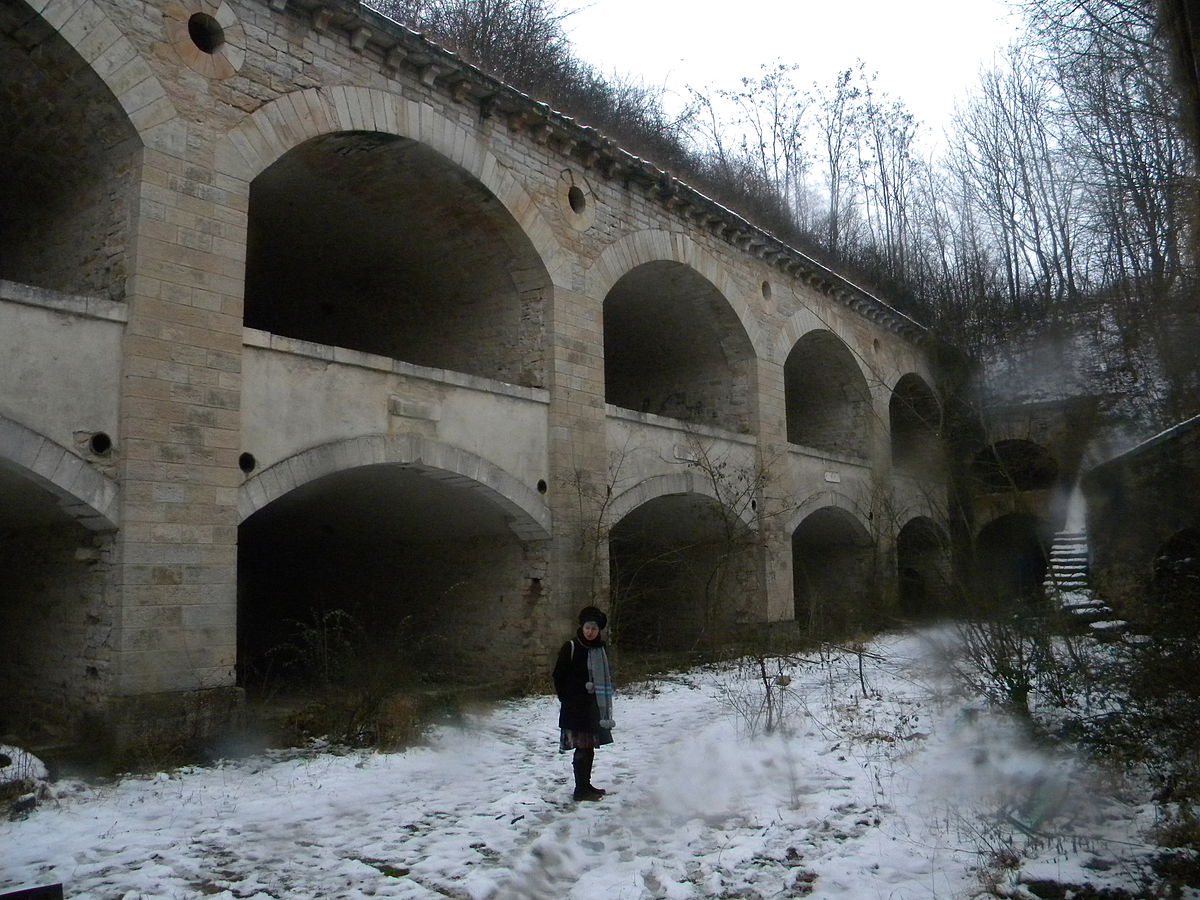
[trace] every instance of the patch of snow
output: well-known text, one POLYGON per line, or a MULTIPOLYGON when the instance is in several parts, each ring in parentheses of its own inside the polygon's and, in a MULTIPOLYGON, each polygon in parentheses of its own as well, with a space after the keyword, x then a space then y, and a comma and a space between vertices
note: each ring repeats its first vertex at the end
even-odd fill
POLYGON ((35 756, 22 749, 17 747, 0 744, 0 785, 10 784, 16 782, 28 780, 38 781, 46 779, 49 775, 46 766, 35 756))
POLYGON ((1020 846, 1024 870, 1043 865, 1067 882, 1120 885, 1136 867, 1127 862, 1103 873, 1084 868, 1098 847, 1129 860, 1141 853, 1139 808, 1097 791, 1095 773, 1078 761, 1031 748, 1008 718, 958 700, 932 662, 939 651, 922 635, 893 635, 874 640, 867 656, 839 653, 801 661, 778 696, 786 727, 766 736, 748 727, 762 685, 737 665, 699 669, 637 685, 619 694, 617 743, 597 751, 594 781, 611 792, 598 803, 571 803, 570 758, 557 752, 557 702, 547 695, 512 701, 433 732, 426 745, 395 753, 286 751, 99 785, 70 780, 54 784, 53 798, 21 821, 0 823, 0 845, 6 849, 0 889, 61 880, 70 896, 291 900, 348 897, 520 900, 815 896, 832 900, 983 897, 980 872, 992 872, 990 847, 1020 846), (1027 832, 1060 837, 1026 841, 1027 832))

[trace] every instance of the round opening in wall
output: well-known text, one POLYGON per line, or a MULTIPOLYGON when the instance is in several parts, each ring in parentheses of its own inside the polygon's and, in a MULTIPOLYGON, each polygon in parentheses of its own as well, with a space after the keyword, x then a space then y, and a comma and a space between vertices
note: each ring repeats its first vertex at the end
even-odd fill
POLYGON ((244 452, 239 455, 238 462, 239 467, 244 473, 248 474, 256 468, 257 462, 253 454, 248 452, 244 452))
POLYGON ((761 285, 761 292, 764 300, 770 300, 772 295, 772 289, 770 283, 767 281, 763 281, 761 285))
POLYGON ((547 482, 543 479, 539 479, 536 486, 538 493, 544 494, 547 492, 548 488, 547 482))
POLYGON ((757 500, 753 498, 752 497, 750 505, 753 511, 757 511, 757 500))
POLYGON ((195 46, 205 53, 213 55, 225 42, 224 30, 213 16, 203 13, 195 13, 188 20, 188 33, 195 46))
POLYGON ((587 199, 584 191, 576 185, 572 185, 568 190, 567 197, 569 206, 575 213, 580 214, 584 212, 587 207, 587 199))
POLYGON ((101 432, 97 432, 90 437, 88 445, 91 452, 96 455, 103 455, 108 453, 112 448, 112 442, 111 438, 107 433, 101 432))

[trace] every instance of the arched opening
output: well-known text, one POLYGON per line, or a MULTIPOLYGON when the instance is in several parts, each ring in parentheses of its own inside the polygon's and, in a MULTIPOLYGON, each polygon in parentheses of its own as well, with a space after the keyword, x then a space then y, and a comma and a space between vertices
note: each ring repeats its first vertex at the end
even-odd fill
POLYGON ((15 735, 32 746, 50 746, 74 738, 73 727, 104 695, 110 673, 106 644, 114 624, 109 592, 109 535, 86 529, 66 512, 60 499, 26 470, 0 458, 0 684, 0 734, 15 735))
POLYGON ((622 647, 648 651, 668 651, 716 646, 734 623, 747 620, 747 605, 756 594, 754 533, 737 516, 711 498, 698 494, 672 494, 652 499, 628 513, 610 530, 609 545, 612 633, 622 647))
POLYGON ((1019 439, 1008 439, 995 442, 977 453, 972 461, 971 473, 979 493, 997 493, 1049 489, 1055 485, 1059 472, 1058 464, 1052 455, 1043 447, 1031 441, 1019 439))
POLYGON ((1170 631, 1176 635, 1195 638, 1200 621, 1200 528, 1190 527, 1177 532, 1161 545, 1153 560, 1152 599, 1154 607, 1149 616, 1152 623, 1160 624, 1163 631, 1170 631))
POLYGON ((550 279, 533 245, 513 217, 482 183, 435 151, 411 139, 372 132, 345 132, 313 138, 288 152, 256 177, 250 191, 246 277, 245 325, 289 337, 388 356, 418 365, 448 369, 528 386, 543 384, 544 319, 550 279))
POLYGON ((800 338, 788 355, 784 368, 787 437, 789 442, 821 450, 864 458, 869 456, 870 413, 871 407, 869 390, 865 379, 851 351, 836 335, 828 331, 813 331, 800 338))
POLYGON ((139 138, 113 94, 76 51, 22 3, 0 3, 0 119, 5 152, 0 187, 0 278, 73 294, 97 295, 120 300, 123 296, 126 274, 126 247, 133 205, 133 158, 139 138))
POLYGON ((875 567, 875 546, 870 534, 850 512, 836 507, 824 507, 808 515, 792 533, 793 590, 796 620, 801 629, 814 636, 827 637, 845 634, 855 627, 876 625, 881 614, 875 567))
POLYGON ((985 601, 1035 600, 1041 597, 1048 559, 1051 536, 1047 527, 1035 515, 1024 513, 1011 513, 999 517, 982 528, 975 541, 976 583, 976 596, 985 601))
POLYGON ((657 261, 641 264, 620 278, 604 300, 605 397, 608 403, 631 410, 666 416, 687 422, 710 425, 749 434, 754 422, 753 348, 738 318, 718 289, 689 266, 671 261, 657 261))
POLYGON ((896 550, 899 612, 908 619, 920 619, 937 617, 950 611, 952 596, 951 571, 948 540, 943 530, 932 520, 926 517, 917 517, 907 522, 897 535, 896 550))
POLYGON ((937 475, 943 470, 944 459, 939 435, 941 412, 936 396, 923 379, 911 373, 904 376, 897 382, 889 402, 889 419, 893 467, 899 472, 926 477, 937 475))
POLYGON ((382 695, 426 683, 509 684, 526 673, 530 607, 541 594, 543 567, 537 546, 517 539, 508 512, 465 476, 386 462, 338 471, 302 484, 250 515, 239 528, 238 587, 238 680, 254 697, 277 690, 349 687, 382 695))

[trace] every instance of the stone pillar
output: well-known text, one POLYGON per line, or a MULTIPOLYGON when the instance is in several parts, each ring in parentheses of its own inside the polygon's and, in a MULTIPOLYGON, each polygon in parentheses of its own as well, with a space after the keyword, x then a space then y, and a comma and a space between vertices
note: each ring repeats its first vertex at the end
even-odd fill
POLYGON ((791 536, 787 528, 792 518, 791 511, 797 501, 785 488, 788 482, 788 450, 783 365, 761 357, 757 362, 756 382, 758 397, 758 413, 757 430, 759 459, 765 475, 765 496, 759 498, 759 524, 762 538, 763 594, 764 598, 763 621, 770 622, 792 619, 794 614, 791 572, 791 536))
POLYGON ((550 649, 565 637, 579 607, 592 603, 607 607, 608 574, 607 522, 599 521, 609 481, 605 418, 602 299, 592 298, 577 290, 555 285, 547 317, 547 385, 550 391, 548 444, 550 471, 548 499, 553 518, 553 537, 550 553, 552 601, 543 608, 546 619, 539 631, 545 635, 550 649))
POLYGON ((216 723, 210 720, 235 696, 237 512, 242 330, 242 294, 247 196, 244 183, 223 184, 204 160, 194 165, 185 155, 147 149, 142 152, 127 294, 128 324, 124 340, 120 411, 121 524, 116 557, 120 601, 115 624, 114 720, 118 742, 199 737, 216 723))

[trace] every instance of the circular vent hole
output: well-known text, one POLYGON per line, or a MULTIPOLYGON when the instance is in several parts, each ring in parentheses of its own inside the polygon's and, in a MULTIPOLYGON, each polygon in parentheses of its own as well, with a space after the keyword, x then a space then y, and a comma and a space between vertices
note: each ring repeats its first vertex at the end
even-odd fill
POLYGON ((195 46, 205 53, 213 54, 221 47, 225 39, 223 28, 213 16, 203 13, 196 13, 188 19, 188 27, 189 35, 195 46))
POLYGON ((543 479, 539 479, 536 486, 538 492, 543 494, 547 492, 548 488, 547 482, 543 479))
POLYGON ((90 437, 89 442, 89 448, 94 455, 103 455, 109 452, 112 448, 112 442, 111 438, 107 433, 101 432, 97 432, 90 437))
POLYGON ((579 214, 583 213, 587 206, 587 200, 586 195, 580 187, 573 185, 568 190, 567 196, 570 207, 575 213, 579 214))
POLYGON ((239 467, 243 472, 248 474, 256 468, 257 463, 254 455, 248 452, 244 452, 239 456, 238 463, 239 467))
POLYGON ((761 285, 761 290, 764 300, 770 300, 772 295, 772 289, 770 283, 767 281, 763 281, 761 285))

